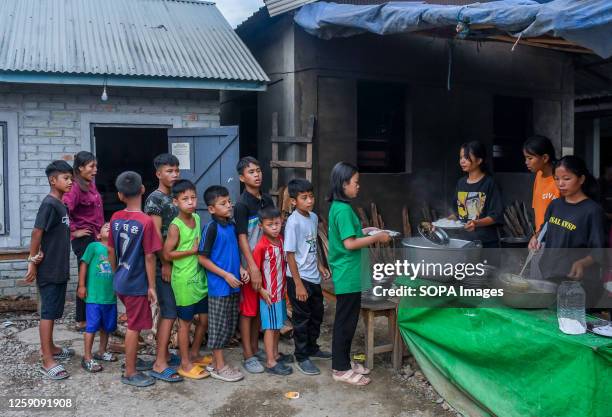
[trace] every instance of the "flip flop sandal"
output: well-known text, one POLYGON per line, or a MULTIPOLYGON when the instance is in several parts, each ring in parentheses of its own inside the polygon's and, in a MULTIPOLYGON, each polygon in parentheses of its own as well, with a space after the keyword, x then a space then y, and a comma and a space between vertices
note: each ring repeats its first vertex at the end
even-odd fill
MULTIPOLYGON (((140 358, 137 358, 136 363, 136 370, 141 372, 146 371, 152 370, 154 362, 155 361, 146 361, 140 358)), ((126 362, 122 363, 121 368, 123 371, 125 368, 125 363, 126 362)))
POLYGON ((199 360, 192 361, 193 364, 196 365, 200 365, 201 367, 205 367, 208 365, 212 364, 212 361, 213 359, 211 355, 205 355, 199 360))
POLYGON ((223 368, 218 370, 214 369, 210 372, 211 377, 227 382, 236 382, 242 380, 244 377, 242 373, 226 364, 223 368))
POLYGON ((190 371, 186 371, 181 368, 178 369, 178 374, 186 378, 197 380, 203 379, 211 375, 210 373, 200 366, 196 365, 194 365, 190 371))
POLYGON ((176 367, 180 366, 181 362, 180 356, 177 355, 173 353, 171 353, 168 362, 168 366, 172 367, 176 367))
POLYGON ((54 359, 59 360, 69 359, 71 357, 75 355, 75 353, 74 349, 62 347, 61 352, 53 355, 54 359))
POLYGON ((99 361, 110 362, 114 362, 118 361, 118 360, 117 356, 109 352, 105 352, 101 355, 99 352, 95 354, 94 353, 93 358, 99 361))
POLYGON ((99 364, 97 363, 95 359, 88 360, 82 359, 81 364, 82 368, 91 373, 95 373, 99 372, 103 370, 103 367, 99 364))
POLYGON ((57 364, 49 369, 45 369, 41 364, 39 371, 44 375, 53 380, 62 380, 67 378, 70 376, 62 364, 57 364))
POLYGON ((357 373, 352 370, 348 370, 341 375, 337 375, 332 373, 333 380, 339 382, 343 382, 347 383, 351 385, 360 386, 364 386, 370 383, 371 381, 370 379, 361 374, 357 373))
POLYGON ((367 368, 365 368, 362 364, 354 362, 351 361, 351 367, 354 372, 363 375, 369 375, 371 372, 371 370, 367 368))
POLYGON ((153 370, 148 372, 149 376, 169 383, 180 382, 184 380, 180 375, 175 369, 169 367, 165 369, 160 373, 153 370))
POLYGON ((121 378, 121 382, 127 385, 138 387, 145 387, 150 386, 155 384, 155 379, 140 372, 139 372, 129 377, 123 376, 121 378))

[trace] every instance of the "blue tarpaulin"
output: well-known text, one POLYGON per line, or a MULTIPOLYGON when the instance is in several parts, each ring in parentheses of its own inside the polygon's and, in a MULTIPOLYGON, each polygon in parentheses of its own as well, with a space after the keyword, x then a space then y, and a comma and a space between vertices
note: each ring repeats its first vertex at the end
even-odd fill
POLYGON ((546 35, 562 38, 592 50, 599 55, 605 58, 612 56, 612 0, 554 0, 544 4, 530 0, 502 0, 484 3, 476 3, 464 6, 437 5, 417 2, 391 2, 379 5, 358 5, 317 2, 303 6, 295 16, 295 22, 311 34, 326 39, 337 37, 345 37, 367 32, 383 35, 421 31, 458 25, 460 23, 469 29, 469 25, 490 25, 513 36, 525 38, 546 35))

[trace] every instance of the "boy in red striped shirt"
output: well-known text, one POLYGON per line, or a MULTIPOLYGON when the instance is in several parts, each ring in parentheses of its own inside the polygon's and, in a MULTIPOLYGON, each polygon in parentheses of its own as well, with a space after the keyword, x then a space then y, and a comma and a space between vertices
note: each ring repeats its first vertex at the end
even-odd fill
POLYGON ((292 373, 292 368, 286 365, 287 356, 278 353, 278 347, 281 329, 287 317, 286 311, 285 294, 286 290, 285 281, 285 263, 282 239, 280 235, 282 224, 281 214, 279 210, 272 206, 263 208, 259 212, 259 222, 264 234, 253 250, 253 258, 262 275, 262 286, 259 291, 260 297, 259 304, 262 330, 264 330, 264 346, 266 354, 266 361, 265 368, 266 372, 277 375, 288 375, 292 373))

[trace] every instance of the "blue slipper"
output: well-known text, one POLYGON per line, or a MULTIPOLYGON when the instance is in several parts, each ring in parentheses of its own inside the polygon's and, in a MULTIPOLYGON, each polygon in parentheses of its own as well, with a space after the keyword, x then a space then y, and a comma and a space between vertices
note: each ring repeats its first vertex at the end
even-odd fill
POLYGON ((146 387, 155 384, 155 379, 140 372, 139 372, 129 377, 123 376, 121 378, 121 382, 125 384, 130 385, 137 387, 146 387))
POLYGON ((161 372, 157 372, 153 370, 149 371, 148 373, 151 377, 162 380, 162 381, 171 383, 183 381, 183 377, 180 376, 175 369, 168 367, 161 372), (177 375, 178 378, 173 376, 177 375))
POLYGON ((271 367, 266 367, 265 370, 267 372, 275 375, 284 376, 291 374, 293 372, 292 368, 279 361, 275 366, 271 367))
MULTIPOLYGON (((137 358, 136 363, 136 370, 140 372, 144 371, 148 371, 152 369, 153 367, 154 361, 147 361, 140 358, 137 358)), ((121 368, 122 370, 125 369, 125 363, 126 362, 122 363, 121 368)))
POLYGON ((168 366, 172 367, 176 367, 180 366, 181 362, 181 360, 179 356, 173 353, 171 353, 168 362, 168 366))

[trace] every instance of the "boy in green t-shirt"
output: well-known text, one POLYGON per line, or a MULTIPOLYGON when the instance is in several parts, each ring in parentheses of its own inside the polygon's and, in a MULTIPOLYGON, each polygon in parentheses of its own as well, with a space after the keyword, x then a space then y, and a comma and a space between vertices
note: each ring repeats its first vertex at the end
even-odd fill
POLYGON ((179 322, 178 340, 181 359, 181 364, 178 370, 179 375, 192 379, 203 379, 211 374, 204 368, 212 362, 211 357, 202 357, 199 353, 208 324, 208 291, 206 274, 204 268, 200 266, 197 255, 201 230, 200 217, 195 212, 197 205, 197 198, 195 185, 191 181, 185 180, 177 180, 172 187, 173 203, 179 208, 179 213, 170 224, 164 246, 164 257, 172 262, 171 286, 175 297, 179 322), (190 329, 193 319, 197 314, 198 317, 191 350, 189 344, 190 329))
POLYGON ((108 257, 108 250, 107 246, 110 228, 110 223, 104 223, 97 237, 98 241, 90 243, 87 247, 79 265, 79 282, 77 292, 78 297, 84 300, 86 304, 86 320, 84 354, 81 364, 84 369, 89 372, 98 372, 104 369, 97 361, 117 362, 116 356, 106 350, 110 333, 116 330, 117 316, 116 297, 113 287, 113 274, 108 257), (92 348, 96 331, 100 331, 100 342, 98 354, 92 355, 92 348))

